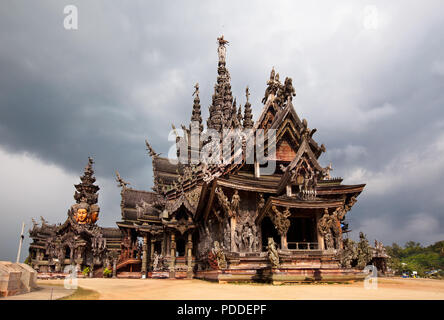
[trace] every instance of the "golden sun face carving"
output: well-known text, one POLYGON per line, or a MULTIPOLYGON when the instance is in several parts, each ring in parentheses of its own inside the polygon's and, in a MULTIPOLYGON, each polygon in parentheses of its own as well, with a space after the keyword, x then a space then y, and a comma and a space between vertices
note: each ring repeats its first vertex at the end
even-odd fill
POLYGON ((86 209, 78 209, 77 212, 76 217, 76 221, 80 224, 86 224, 87 222, 87 220, 88 214, 86 209))

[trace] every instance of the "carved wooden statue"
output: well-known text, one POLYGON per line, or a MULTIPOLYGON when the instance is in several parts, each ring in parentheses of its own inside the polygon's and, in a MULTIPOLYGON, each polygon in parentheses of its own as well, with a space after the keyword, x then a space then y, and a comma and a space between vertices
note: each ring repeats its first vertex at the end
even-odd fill
POLYGON ((269 237, 268 240, 267 251, 268 249, 268 257, 270 262, 272 266, 272 268, 278 268, 280 264, 279 263, 279 256, 278 252, 276 248, 276 245, 273 239, 274 238, 269 237))

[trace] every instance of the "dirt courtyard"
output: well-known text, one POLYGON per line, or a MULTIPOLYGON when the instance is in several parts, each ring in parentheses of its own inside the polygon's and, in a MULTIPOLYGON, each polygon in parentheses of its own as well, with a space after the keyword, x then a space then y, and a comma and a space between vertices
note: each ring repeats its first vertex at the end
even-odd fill
MULTIPOLYGON (((280 285, 250 284, 221 284, 198 280, 140 279, 78 279, 78 284, 81 288, 97 291, 100 299, 151 300, 174 299, 208 300, 213 299, 217 300, 240 299, 246 300, 250 299, 255 300, 287 299, 292 300, 310 300, 314 299, 327 300, 333 299, 346 300, 362 299, 367 300, 378 300, 393 299, 397 300, 412 299, 433 299, 444 300, 444 281, 439 280, 421 279, 378 278, 378 289, 366 289, 363 282, 357 282, 349 284, 302 284, 280 285)), ((38 284, 63 284, 63 280, 42 280, 38 284)))

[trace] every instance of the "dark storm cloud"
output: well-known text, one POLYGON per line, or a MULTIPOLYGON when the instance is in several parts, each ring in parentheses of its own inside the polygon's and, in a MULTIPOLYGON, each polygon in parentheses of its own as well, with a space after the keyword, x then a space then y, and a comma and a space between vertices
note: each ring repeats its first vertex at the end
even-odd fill
MULTIPOLYGON (((255 120, 262 108, 260 102, 271 67, 275 66, 282 79, 291 76, 297 92, 294 105, 301 118, 307 118, 310 127, 318 128, 315 139, 328 147, 321 159, 322 165, 333 163, 334 175, 343 176, 346 183, 368 183, 367 187, 349 216, 353 231, 365 230, 371 240, 376 237, 385 242, 414 240, 428 242, 443 240, 443 206, 441 181, 444 177, 444 123, 442 107, 444 100, 444 46, 440 40, 444 38, 444 24, 439 1, 421 3, 408 1, 361 3, 355 1, 295 3, 291 2, 237 3, 117 1, 12 1, 0 5, 0 146, 5 152, 4 157, 26 153, 33 161, 63 169, 65 175, 53 184, 76 183, 89 154, 95 157, 98 182, 101 186, 101 205, 107 213, 100 222, 111 226, 119 217, 119 193, 112 180, 115 168, 137 188, 149 189, 152 184, 151 162, 145 151, 144 139, 148 138, 156 150, 166 155, 171 144, 167 139, 172 124, 187 124, 191 114, 193 85, 199 81, 204 121, 216 78, 216 37, 223 33, 230 42, 227 56, 234 94, 243 105, 245 85, 250 86, 255 120), (63 28, 63 6, 74 3, 79 9, 79 30, 69 32, 63 28)), ((48 201, 40 203, 46 209, 35 208, 35 213, 3 201, 2 212, 19 210, 8 224, 43 215, 61 221, 72 200, 72 192, 60 187, 58 191, 48 190, 48 201), (54 192, 63 201, 51 207, 54 192)), ((17 175, 33 173, 29 162, 14 166, 9 157, 9 169, 17 175)), ((29 193, 24 196, 29 203, 46 196, 24 187, 29 193)), ((15 243, 9 251, 2 246, 1 256, 12 259, 15 243)), ((15 234, 3 228, 5 239, 14 239, 15 234)), ((5 184, 2 191, 6 200, 8 190, 5 184)))

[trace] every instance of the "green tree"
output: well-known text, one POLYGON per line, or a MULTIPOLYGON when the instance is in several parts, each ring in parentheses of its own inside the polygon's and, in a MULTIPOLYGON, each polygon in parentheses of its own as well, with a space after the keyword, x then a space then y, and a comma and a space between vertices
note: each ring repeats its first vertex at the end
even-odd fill
MULTIPOLYGON (((428 276, 428 272, 434 270, 444 270, 444 241, 440 241, 426 247, 423 247, 419 242, 409 241, 402 247, 395 243, 391 246, 387 246, 386 249, 391 258, 388 265, 398 274, 405 272, 417 271, 419 276, 428 276)), ((435 274, 440 274, 439 272, 435 274)))

